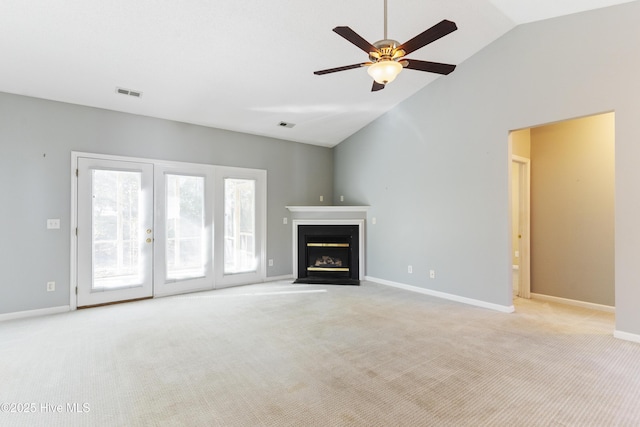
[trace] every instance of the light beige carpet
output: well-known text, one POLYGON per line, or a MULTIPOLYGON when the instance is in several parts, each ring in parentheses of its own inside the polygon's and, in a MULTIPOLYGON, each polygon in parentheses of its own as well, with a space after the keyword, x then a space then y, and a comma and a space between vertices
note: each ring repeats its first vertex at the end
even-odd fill
POLYGON ((363 286, 294 285, 278 282, 91 309, 62 314, 0 323, 0 426, 341 426, 580 426, 640 426, 640 345, 612 338, 613 315, 536 301, 517 300, 515 314, 503 314, 363 281, 363 286), (33 413, 6 412, 6 404, 27 405, 33 413))

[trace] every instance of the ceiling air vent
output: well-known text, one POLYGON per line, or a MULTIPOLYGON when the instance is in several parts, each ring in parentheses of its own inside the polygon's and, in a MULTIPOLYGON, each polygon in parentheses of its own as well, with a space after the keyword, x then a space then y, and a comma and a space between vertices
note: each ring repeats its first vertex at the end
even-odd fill
POLYGON ((281 127, 292 128, 296 125, 292 123, 288 123, 286 122, 282 121, 277 124, 281 127))
POLYGON ((140 98, 143 92, 123 88, 117 87, 116 88, 116 92, 119 94, 140 98))

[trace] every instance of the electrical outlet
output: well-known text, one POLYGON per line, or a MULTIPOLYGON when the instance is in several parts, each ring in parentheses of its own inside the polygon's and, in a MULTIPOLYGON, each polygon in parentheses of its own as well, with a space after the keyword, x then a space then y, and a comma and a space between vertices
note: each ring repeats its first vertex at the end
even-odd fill
POLYGON ((47 229, 60 229, 60 219, 47 219, 47 229))
POLYGON ((320 202, 323 202, 324 201, 324 197, 322 194, 319 198, 320 202))
POLYGON ((373 217, 371 221, 373 225, 375 225, 377 221, 376 218, 377 217, 373 217))
POLYGON ((514 256, 517 258, 519 258, 519 251, 516 250, 514 256))
POLYGON ((340 201, 343 202, 344 202, 344 197, 342 194, 340 197, 340 201))
POLYGON ((283 223, 284 225, 288 224, 288 219, 287 217, 283 217, 283 223))
POLYGON ((55 291, 55 283, 54 281, 50 281, 48 282, 47 283, 47 292, 50 292, 55 291))
POLYGON ((408 273, 411 274, 413 273, 412 265, 409 265, 408 268, 408 273))
POLYGON ((430 270, 429 274, 431 279, 435 279, 435 270, 430 270))
POLYGON ((273 267, 274 263, 273 259, 269 259, 268 261, 268 265, 269 267, 273 267))

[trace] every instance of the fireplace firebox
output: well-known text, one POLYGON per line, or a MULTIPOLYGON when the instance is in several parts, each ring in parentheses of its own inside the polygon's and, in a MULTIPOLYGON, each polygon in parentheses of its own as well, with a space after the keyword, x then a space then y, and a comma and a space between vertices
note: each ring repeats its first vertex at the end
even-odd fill
POLYGON ((359 285, 359 225, 298 225, 298 277, 294 283, 325 284, 359 285))

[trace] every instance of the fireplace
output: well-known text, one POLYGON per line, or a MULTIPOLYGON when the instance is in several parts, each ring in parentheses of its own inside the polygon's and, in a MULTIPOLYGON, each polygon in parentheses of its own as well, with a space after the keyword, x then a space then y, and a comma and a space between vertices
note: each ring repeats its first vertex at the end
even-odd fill
POLYGON ((359 225, 336 225, 332 224, 326 225, 314 224, 316 225, 298 225, 297 232, 297 263, 298 269, 295 283, 359 285, 360 259, 359 261, 360 251, 359 245, 360 235, 359 225))
POLYGON ((292 251, 293 273, 297 283, 345 284, 359 285, 359 281, 365 279, 365 225, 368 206, 285 206, 292 213, 292 251))

